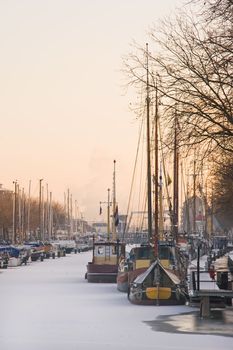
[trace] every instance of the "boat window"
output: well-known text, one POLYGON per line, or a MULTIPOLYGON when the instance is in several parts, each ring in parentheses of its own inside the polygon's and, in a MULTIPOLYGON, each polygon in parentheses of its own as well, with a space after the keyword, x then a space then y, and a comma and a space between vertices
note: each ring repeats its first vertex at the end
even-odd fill
POLYGON ((172 260, 174 258, 174 254, 171 247, 167 246, 160 246, 159 249, 159 255, 160 259, 165 259, 172 260))
POLYGON ((153 255, 151 247, 141 247, 135 250, 135 255, 136 259, 148 259, 152 258, 152 254, 153 255))
POLYGON ((97 248, 97 254, 100 255, 104 255, 104 247, 100 246, 97 248))

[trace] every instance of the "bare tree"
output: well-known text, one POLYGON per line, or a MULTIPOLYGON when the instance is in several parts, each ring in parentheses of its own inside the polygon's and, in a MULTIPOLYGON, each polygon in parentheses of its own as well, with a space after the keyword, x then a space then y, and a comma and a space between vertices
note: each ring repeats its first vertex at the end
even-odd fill
POLYGON ((204 19, 211 21, 220 20, 221 23, 227 21, 233 22, 233 0, 192 0, 188 3, 196 3, 201 6, 201 14, 204 19))
POLYGON ((213 170, 214 202, 214 210, 215 214, 224 227, 228 229, 233 226, 232 207, 233 209, 233 162, 231 158, 224 158, 221 162, 215 163, 215 166, 213 170))
MULTIPOLYGON (((4 232, 9 232, 12 230, 13 220, 12 222, 13 204, 13 192, 7 190, 5 191, 0 191, 0 238, 4 237, 4 232)), ((38 199, 30 198, 30 230, 35 233, 39 226, 38 214, 39 206, 38 199)), ((57 202, 52 203, 54 215, 54 224, 55 230, 62 226, 64 227, 65 223, 65 214, 63 206, 57 202)), ((8 233, 7 239, 11 238, 8 233)), ((17 217, 19 214, 17 211, 17 217)))
POLYGON ((12 222, 13 202, 13 193, 10 191, 0 191, 0 237, 7 240, 11 237, 8 236, 9 230, 12 226, 12 222))
MULTIPOLYGON (((201 144, 202 149, 206 149, 207 155, 214 150, 221 152, 233 152, 233 115, 232 111, 233 103, 233 31, 231 19, 224 22, 220 11, 217 16, 206 18, 204 11, 197 13, 191 13, 187 11, 179 14, 175 20, 164 20, 158 31, 155 27, 151 29, 150 36, 156 50, 156 54, 150 53, 151 78, 157 73, 158 88, 162 97, 164 122, 165 126, 172 130, 173 120, 176 111, 179 116, 180 133, 179 138, 180 145, 187 147, 201 144), (221 19, 222 27, 216 27, 216 20, 219 24, 221 19)), ((145 69, 144 60, 140 60, 137 55, 130 54, 125 62, 125 68, 131 84, 138 85, 145 81, 145 69)), ((219 0, 208 0, 209 6, 214 9, 218 4, 219 0)), ((229 6, 229 12, 232 8, 232 1, 222 0, 222 7, 226 2, 229 6)), ((155 79, 151 79, 151 88, 155 88, 155 79)))

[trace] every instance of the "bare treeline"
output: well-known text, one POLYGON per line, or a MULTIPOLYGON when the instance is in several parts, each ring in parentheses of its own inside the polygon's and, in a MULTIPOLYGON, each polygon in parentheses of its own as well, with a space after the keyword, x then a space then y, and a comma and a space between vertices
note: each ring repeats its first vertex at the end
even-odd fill
MULTIPOLYGON (((19 198, 21 197, 17 196, 15 206, 15 197, 13 192, 5 190, 0 192, 0 239, 9 240, 12 238, 13 224, 13 220, 16 227, 16 231, 18 236, 26 237, 26 232, 34 233, 36 237, 36 233, 40 226, 39 219, 39 203, 38 199, 29 199, 25 197, 19 198)), ((55 230, 59 228, 64 226, 65 222, 66 215, 63 206, 56 202, 52 202, 53 220, 53 226, 55 230)), ((44 215, 46 220, 47 205, 45 202, 44 207, 44 215)))

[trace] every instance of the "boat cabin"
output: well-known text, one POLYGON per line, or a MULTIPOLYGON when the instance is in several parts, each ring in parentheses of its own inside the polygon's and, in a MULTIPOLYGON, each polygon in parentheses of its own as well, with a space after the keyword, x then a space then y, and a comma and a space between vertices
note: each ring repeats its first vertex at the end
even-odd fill
POLYGON ((95 242, 93 246, 93 259, 92 263, 94 264, 103 265, 117 265, 119 262, 120 257, 125 255, 125 245, 121 244, 118 242, 95 242))
POLYGON ((174 269, 175 267, 175 247, 173 242, 163 241, 159 241, 158 246, 159 254, 159 258, 160 262, 163 266, 164 267, 170 269, 174 269))
MULTIPOLYGON (((130 254, 129 261, 131 262, 132 266, 131 270, 135 270, 141 268, 148 268, 155 259, 153 246, 149 245, 140 245, 142 246, 132 248, 131 252, 130 250, 130 254)), ((160 263, 166 268, 168 268, 173 269, 175 265, 175 248, 174 244, 166 241, 159 241, 158 246, 160 263)))
POLYGON ((87 273, 84 275, 88 282, 116 283, 116 281, 118 270, 118 266, 120 259, 124 259, 125 255, 125 244, 118 241, 116 242, 104 241, 106 242, 93 242, 93 253, 92 262, 89 262, 87 266, 87 273))
POLYGON ((149 267, 151 263, 154 259, 154 254, 153 247, 149 245, 140 245, 142 246, 132 248, 129 255, 129 260, 132 266, 131 266, 130 270, 134 270, 138 269, 145 268, 149 267))

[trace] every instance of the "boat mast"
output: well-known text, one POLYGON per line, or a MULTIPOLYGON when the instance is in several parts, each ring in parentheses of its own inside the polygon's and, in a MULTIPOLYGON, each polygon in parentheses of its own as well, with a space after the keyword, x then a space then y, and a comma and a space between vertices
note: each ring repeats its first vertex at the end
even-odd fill
POLYGON ((109 241, 110 235, 110 190, 108 187, 107 192, 108 190, 107 205, 107 238, 109 241))
POLYGON ((49 217, 48 232, 49 241, 54 237, 52 237, 53 235, 53 216, 52 201, 52 192, 50 192, 49 195, 49 217))
POLYGON ((42 222, 41 218, 42 214, 41 208, 42 194, 42 183, 43 179, 40 179, 39 182, 39 231, 38 240, 41 241, 42 239, 42 222))
POLYGON ((22 233, 21 228, 22 230, 21 220, 22 216, 21 207, 21 199, 22 201, 21 195, 21 191, 22 191, 19 186, 18 184, 18 243, 21 243, 21 237, 22 233))
POLYGON ((25 242, 25 193, 24 188, 22 188, 22 192, 21 207, 21 230, 22 228, 21 235, 21 244, 24 240, 25 242))
POLYGON ((12 243, 14 244, 16 243, 17 227, 17 180, 15 181, 13 181, 14 187, 13 204, 13 230, 12 243))
POLYGON ((196 150, 194 150, 194 158, 193 167, 194 171, 193 176, 193 233, 196 234, 196 150))
POLYGON ((75 200, 75 233, 77 236, 77 200, 75 200))
POLYGON ((70 238, 70 191, 68 187, 67 194, 67 234, 69 240, 70 238))
POLYGON ((175 242, 177 242, 178 234, 178 208, 179 184, 179 156, 178 152, 177 133, 178 122, 177 117, 177 110, 175 110, 174 129, 174 151, 173 172, 173 181, 174 179, 173 188, 173 233, 175 242))
POLYGON ((146 97, 147 115, 147 119, 146 117, 147 123, 147 185, 148 215, 148 240, 150 244, 150 242, 152 238, 152 209, 151 188, 151 168, 150 147, 150 107, 149 86, 149 78, 148 57, 148 43, 146 43, 146 74, 147 72, 146 79, 146 90, 147 94, 146 97))
POLYGON ((190 235, 190 230, 191 232, 190 225, 190 199, 189 182, 189 178, 190 174, 189 173, 189 168, 187 171, 186 187, 187 187, 185 196, 186 200, 185 199, 186 205, 186 220, 187 224, 186 225, 188 238, 190 235))
POLYGON ((212 182, 211 189, 211 212, 210 227, 210 236, 213 236, 214 234, 214 204, 213 189, 213 184, 212 182))
POLYGON ((112 225, 112 240, 115 241, 116 239, 116 227, 115 223, 116 207, 116 189, 115 172, 115 168, 116 160, 114 160, 114 164, 113 179, 113 208, 112 225))
POLYGON ((70 195, 70 238, 69 236, 70 240, 72 236, 73 238, 73 201, 72 192, 70 195))
POLYGON ((158 238, 159 240, 158 219, 159 200, 158 185, 158 135, 158 96, 157 83, 157 79, 156 82, 156 87, 155 94, 156 92, 155 99, 155 116, 154 120, 155 128, 155 165, 154 163, 155 169, 154 177, 155 195, 155 199, 154 218, 154 249, 155 257, 158 257, 158 238))
POLYGON ((45 232, 44 228, 45 220, 44 221, 45 217, 44 202, 44 186, 42 186, 42 231, 41 235, 43 243, 45 241, 45 237, 44 232, 45 232))
POLYGON ((163 209, 163 189, 162 172, 162 161, 160 165, 159 183, 159 194, 158 198, 159 202, 159 212, 158 229, 158 240, 164 240, 164 225, 163 218, 164 220, 163 209))
POLYGON ((48 183, 46 183, 46 212, 45 225, 45 229, 46 237, 49 237, 49 194, 48 183))
POLYGON ((17 185, 18 201, 17 205, 18 207, 18 230, 17 239, 17 243, 21 243, 21 227, 22 229, 21 224, 21 190, 19 184, 17 185))
POLYGON ((30 236, 30 217, 31 201, 31 181, 30 179, 29 184, 28 200, 27 217, 27 234, 28 232, 27 238, 31 237, 30 236))

